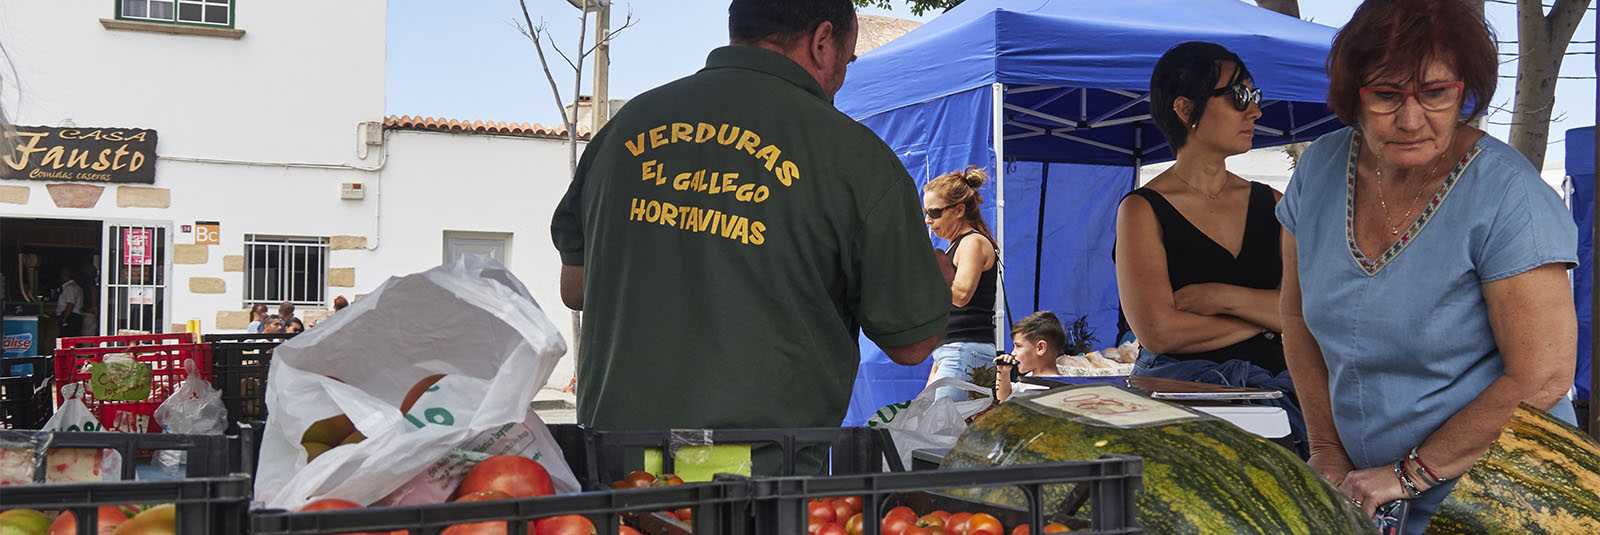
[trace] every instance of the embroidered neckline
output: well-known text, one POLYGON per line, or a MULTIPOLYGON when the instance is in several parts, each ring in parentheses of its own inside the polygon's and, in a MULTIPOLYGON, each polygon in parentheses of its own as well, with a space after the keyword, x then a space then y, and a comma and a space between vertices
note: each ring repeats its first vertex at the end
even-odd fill
POLYGON ((1347 161, 1346 222, 1347 247, 1354 261, 1367 276, 1374 276, 1395 259, 1423 230, 1448 196, 1466 168, 1482 150, 1476 143, 1458 160, 1437 191, 1412 224, 1376 259, 1368 259, 1356 243, 1354 227, 1356 172, 1362 136, 1353 132, 1347 161))

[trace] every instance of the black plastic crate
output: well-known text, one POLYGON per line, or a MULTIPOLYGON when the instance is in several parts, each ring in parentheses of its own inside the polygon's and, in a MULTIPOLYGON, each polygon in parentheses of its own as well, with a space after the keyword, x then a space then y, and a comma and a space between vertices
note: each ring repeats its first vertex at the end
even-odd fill
POLYGON ((6 358, 0 361, 0 429, 40 429, 53 414, 53 394, 52 389, 53 367, 50 356, 34 357, 6 358), (31 364, 32 375, 9 375, 14 365, 31 364))
POLYGON ((829 428, 681 430, 646 431, 588 431, 586 436, 588 453, 592 458, 577 475, 587 488, 607 488, 611 482, 621 480, 628 472, 642 468, 634 464, 630 450, 653 448, 662 450, 662 472, 674 473, 674 452, 682 446, 708 444, 746 444, 776 448, 782 456, 776 473, 754 475, 779 476, 800 475, 797 458, 802 448, 826 449, 827 465, 821 468, 832 474, 864 474, 905 470, 889 434, 886 430, 861 427, 829 428))
POLYGON ((1020 523, 1029 523, 1031 533, 1041 533, 1045 521, 1064 521, 1078 533, 1107 535, 1144 533, 1137 519, 1135 495, 1142 487, 1142 464, 1140 458, 1120 455, 1089 461, 996 467, 814 477, 750 478, 753 505, 751 522, 735 533, 798 535, 807 533, 808 516, 807 503, 814 498, 862 496, 863 534, 874 535, 881 533, 881 517, 894 506, 907 505, 923 515, 931 509, 945 509, 951 512, 985 512, 1002 520, 1008 532, 1020 523), (1015 487, 1030 506, 1025 510, 964 498, 948 490, 976 488, 1015 487), (1044 504, 1043 487, 1069 483, 1075 485, 1062 501, 1044 504), (1073 525, 1072 516, 1085 504, 1090 504, 1088 525, 1073 525))
POLYGON ((272 351, 282 342, 294 337, 291 333, 271 334, 219 334, 205 335, 201 340, 211 345, 213 384, 219 391, 229 414, 229 432, 236 431, 238 422, 251 421, 264 421, 268 414, 265 398, 266 384, 272 351))
POLYGON ((511 500, 396 507, 375 507, 366 509, 295 513, 279 510, 258 510, 251 513, 251 533, 255 535, 321 535, 409 530, 409 535, 437 535, 451 525, 483 522, 504 521, 509 535, 527 534, 526 522, 545 517, 574 514, 588 516, 599 535, 615 535, 623 515, 687 508, 693 508, 693 533, 708 534, 732 533, 744 519, 732 507, 748 502, 748 485, 734 482, 704 482, 665 487, 655 487, 619 491, 609 490, 511 500))
MULTIPOLYGON (((110 482, 0 486, 0 502, 8 508, 28 508, 44 510, 70 509, 75 515, 80 533, 98 533, 98 507, 132 504, 173 503, 177 505, 177 528, 180 535, 216 533, 243 533, 253 482, 247 474, 229 474, 240 461, 229 456, 230 443, 239 439, 225 436, 98 432, 91 433, 26 431, 0 431, 0 442, 11 444, 31 443, 42 449, 69 448, 110 449, 118 451, 122 456, 121 481, 110 482), (188 453, 184 479, 172 481, 134 481, 140 454, 160 450, 180 450, 188 453)), ((33 480, 41 483, 45 477, 46 463, 37 463, 33 480)))

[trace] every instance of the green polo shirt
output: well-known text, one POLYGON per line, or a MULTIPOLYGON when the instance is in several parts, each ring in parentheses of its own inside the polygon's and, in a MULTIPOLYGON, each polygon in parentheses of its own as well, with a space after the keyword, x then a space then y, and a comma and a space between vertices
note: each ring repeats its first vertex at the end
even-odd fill
POLYGON ((784 55, 754 47, 730 46, 712 50, 704 70, 633 98, 596 136, 584 152, 575 178, 554 214, 551 235, 565 265, 584 266, 584 319, 577 376, 578 422, 606 429, 725 428, 836 426, 845 415, 859 361, 858 332, 885 346, 908 345, 944 331, 951 299, 921 220, 919 191, 896 156, 872 131, 833 108, 813 77, 784 55))

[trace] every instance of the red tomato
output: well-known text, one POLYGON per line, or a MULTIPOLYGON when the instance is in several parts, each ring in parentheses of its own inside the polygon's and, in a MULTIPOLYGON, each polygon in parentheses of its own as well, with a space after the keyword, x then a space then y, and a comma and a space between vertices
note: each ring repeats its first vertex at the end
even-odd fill
POLYGON ((917 520, 916 525, 924 528, 943 527, 947 518, 949 517, 948 513, 940 515, 944 511, 935 511, 935 512, 924 515, 917 520))
POLYGON ((629 526, 625 525, 619 525, 619 535, 642 535, 639 531, 629 526))
POLYGON ((847 519, 852 515, 856 513, 849 505, 839 501, 832 501, 829 506, 832 508, 835 521, 841 523, 847 519))
POLYGON ((980 531, 989 533, 987 535, 1000 535, 1005 533, 1001 522, 994 516, 984 513, 978 513, 971 516, 967 524, 967 528, 966 532, 970 535, 977 535, 980 531))
POLYGON ((656 479, 653 484, 655 486, 675 486, 684 484, 684 481, 678 476, 674 474, 665 474, 660 478, 656 479))
POLYGON ((594 526, 588 518, 581 515, 565 515, 537 520, 537 533, 541 535, 594 535, 596 531, 594 526))
POLYGON ((622 488, 636 488, 649 487, 655 484, 657 479, 654 475, 644 471, 634 471, 626 475, 623 480, 625 486, 622 488))
POLYGON ((918 526, 913 525, 908 527, 901 535, 930 535, 930 531, 928 529, 918 526))
POLYGON ((864 519, 863 514, 858 512, 849 518, 845 524, 847 535, 861 535, 864 528, 864 519))
MULTIPOLYGON (((1043 529, 1043 533, 1063 533, 1071 531, 1067 526, 1059 523, 1047 523, 1043 529)), ((1029 535, 1031 530, 1027 524, 1021 524, 1014 528, 1011 535, 1029 535)))
POLYGON ((359 504, 348 500, 333 498, 327 498, 314 501, 298 510, 302 512, 329 510, 358 509, 363 507, 359 504))
POLYGON ((815 535, 847 535, 846 528, 841 524, 834 522, 821 523, 815 535))
POLYGON ((834 509, 831 505, 825 503, 813 501, 808 504, 808 514, 810 522, 819 524, 833 522, 836 520, 836 513, 834 509))
POLYGON ((961 512, 952 514, 946 521, 945 525, 946 531, 952 535, 967 535, 968 531, 968 522, 974 516, 970 513, 961 512))
POLYGON ((905 515, 914 524, 917 517, 913 510, 905 506, 900 506, 892 509, 887 513, 886 513, 884 518, 886 519, 890 516, 895 515, 905 515))
POLYGON ((673 511, 672 514, 684 523, 692 524, 693 520, 693 508, 689 507, 685 507, 673 511))
POLYGON ((515 498, 554 495, 553 486, 548 473, 543 466, 529 458, 512 455, 501 455, 488 458, 480 462, 467 473, 457 490, 457 495, 467 495, 486 490, 498 490, 515 498))
MULTIPOLYGON (((98 508, 97 517, 98 535, 111 535, 117 527, 126 522, 139 511, 134 506, 103 506, 98 508)), ((68 511, 60 515, 49 527, 48 535, 76 535, 77 531, 76 520, 72 512, 68 511)))
POLYGON ((508 533, 505 521, 495 521, 493 522, 484 522, 469 524, 464 524, 452 525, 441 532, 441 535, 504 535, 508 533))
POLYGON ((892 511, 885 518, 881 526, 881 533, 884 535, 903 535, 907 529, 914 526, 914 521, 910 513, 906 513, 898 514, 892 511))
POLYGON ((466 502, 487 501, 508 499, 512 499, 512 496, 504 492, 497 490, 483 490, 462 496, 454 501, 459 502, 466 502))

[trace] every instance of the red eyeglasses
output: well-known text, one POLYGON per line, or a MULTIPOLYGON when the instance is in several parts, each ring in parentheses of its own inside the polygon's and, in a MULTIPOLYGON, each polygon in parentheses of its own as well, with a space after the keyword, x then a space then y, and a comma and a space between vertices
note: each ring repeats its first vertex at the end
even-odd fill
POLYGON ((1443 111, 1458 107, 1464 88, 1464 82, 1456 81, 1425 85, 1416 90, 1403 90, 1388 86, 1371 86, 1359 88, 1360 99, 1370 112, 1377 114, 1387 114, 1397 112, 1406 101, 1414 97, 1422 108, 1429 111, 1443 111))

